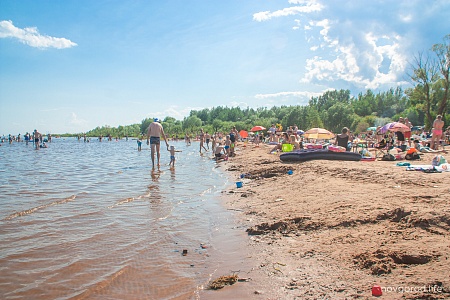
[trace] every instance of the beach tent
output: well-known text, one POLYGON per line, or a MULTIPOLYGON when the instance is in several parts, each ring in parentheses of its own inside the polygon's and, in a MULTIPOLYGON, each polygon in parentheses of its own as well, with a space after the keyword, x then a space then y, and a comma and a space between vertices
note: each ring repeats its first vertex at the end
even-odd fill
POLYGON ((304 137, 311 139, 330 139, 334 137, 334 134, 331 132, 325 129, 321 128, 313 128, 308 130, 304 133, 304 137))
POLYGON ((241 137, 242 138, 247 138, 248 136, 248 132, 244 130, 241 130, 239 133, 239 134, 241 137))

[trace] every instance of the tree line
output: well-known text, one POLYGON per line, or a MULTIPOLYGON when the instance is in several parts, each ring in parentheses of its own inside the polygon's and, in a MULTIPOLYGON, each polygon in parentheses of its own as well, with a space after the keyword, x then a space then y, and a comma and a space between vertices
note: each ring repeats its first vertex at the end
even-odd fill
MULTIPOLYGON (((284 128, 295 125, 304 130, 315 127, 322 127, 334 132, 340 132, 343 127, 347 127, 352 131, 357 133, 366 131, 368 127, 383 125, 400 117, 407 117, 413 125, 422 126, 429 130, 436 115, 442 115, 446 125, 450 125, 450 105, 448 100, 450 84, 450 34, 445 36, 442 43, 433 45, 428 52, 419 52, 410 63, 407 75, 414 87, 404 90, 399 87, 376 93, 370 89, 353 97, 349 90, 340 90, 328 91, 317 97, 312 97, 306 105, 279 106, 256 108, 225 107, 221 106, 199 110, 192 110, 189 115, 182 120, 177 120, 172 117, 167 117, 161 122, 167 135, 182 137, 186 134, 195 135, 201 128, 209 132, 227 132, 234 126, 239 130, 248 130, 255 125, 260 125, 268 128, 273 124, 280 124, 284 128)), ((86 136, 91 136, 138 137, 145 134, 153 118, 146 118, 139 124, 114 127, 107 126, 99 127, 87 132, 86 136)))

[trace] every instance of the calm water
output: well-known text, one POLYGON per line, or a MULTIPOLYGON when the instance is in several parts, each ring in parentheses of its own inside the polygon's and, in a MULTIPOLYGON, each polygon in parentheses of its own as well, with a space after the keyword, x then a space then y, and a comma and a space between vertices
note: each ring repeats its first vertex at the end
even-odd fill
POLYGON ((112 142, 99 142, 95 139, 88 143, 79 142, 75 139, 55 139, 47 149, 33 150, 33 146, 24 143, 2 144, 0 151, 0 289, 2 299, 184 299, 198 298, 201 287, 209 280, 210 258, 209 251, 214 248, 213 236, 220 230, 228 218, 219 203, 218 196, 221 190, 230 183, 208 155, 199 156, 197 143, 187 147, 184 142, 170 142, 179 150, 175 170, 168 169, 169 151, 162 150, 160 172, 151 173, 149 146, 143 145, 143 151, 138 152, 135 140, 112 142), (182 256, 183 249, 188 250, 188 255, 182 256))

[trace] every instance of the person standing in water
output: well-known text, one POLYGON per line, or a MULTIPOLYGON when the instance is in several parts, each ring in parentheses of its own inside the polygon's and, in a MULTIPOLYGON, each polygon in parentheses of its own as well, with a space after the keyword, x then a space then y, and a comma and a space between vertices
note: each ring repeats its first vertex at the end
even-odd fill
POLYGON ((35 129, 33 133, 33 138, 35 146, 35 149, 38 150, 39 150, 40 146, 40 142, 42 138, 42 134, 40 133, 35 129))
POLYGON ((161 135, 163 137, 167 147, 168 152, 169 150, 169 145, 167 141, 167 139, 162 126, 157 118, 155 118, 153 122, 149 125, 147 135, 147 144, 148 146, 150 141, 151 151, 152 167, 154 170, 155 166, 154 162, 155 156, 155 151, 156 149, 157 161, 157 166, 159 169, 160 165, 160 139, 161 135))
POLYGON ((170 146, 169 153, 170 151, 170 161, 169 166, 171 166, 173 168, 175 165, 175 152, 181 152, 181 150, 175 150, 175 147, 174 146, 170 146))
POLYGON ((198 152, 202 153, 202 147, 205 151, 209 151, 205 148, 204 144, 205 138, 205 134, 203 130, 204 129, 200 129, 199 139, 200 143, 200 151, 198 152))

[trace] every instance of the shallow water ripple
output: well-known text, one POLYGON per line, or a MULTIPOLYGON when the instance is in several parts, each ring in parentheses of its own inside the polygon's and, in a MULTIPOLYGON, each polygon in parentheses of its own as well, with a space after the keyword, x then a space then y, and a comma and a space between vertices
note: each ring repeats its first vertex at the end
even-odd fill
POLYGON ((135 140, 106 142, 99 142, 95 139, 88 143, 74 139, 55 139, 47 149, 34 150, 31 144, 27 146, 23 143, 4 144, 0 149, 1 165, 0 174, 0 287, 3 299, 30 298, 34 299, 101 298, 109 299, 164 298, 192 299, 198 285, 206 280, 199 270, 207 261, 207 252, 198 247, 202 243, 208 243, 217 220, 211 212, 218 204, 213 200, 221 189, 227 184, 227 179, 215 168, 215 164, 206 156, 200 156, 196 147, 188 147, 182 142, 172 143, 183 152, 177 153, 176 169, 168 169, 169 153, 163 149, 161 157, 161 171, 152 172, 150 166, 150 152, 147 147, 138 153, 135 140), (188 258, 181 255, 182 249, 190 249, 188 258))

